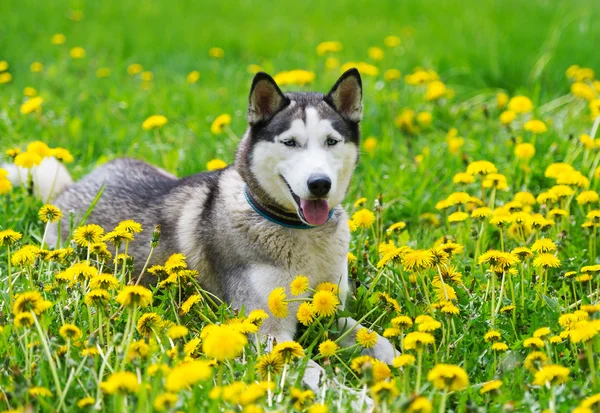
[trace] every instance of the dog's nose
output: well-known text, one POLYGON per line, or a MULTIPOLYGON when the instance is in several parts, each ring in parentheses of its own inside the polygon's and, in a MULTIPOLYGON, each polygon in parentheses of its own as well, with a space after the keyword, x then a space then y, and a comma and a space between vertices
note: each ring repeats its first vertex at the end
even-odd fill
POLYGON ((331 188, 331 182, 330 178, 325 175, 313 175, 308 179, 307 183, 309 190, 311 194, 317 197, 322 197, 328 194, 331 188))

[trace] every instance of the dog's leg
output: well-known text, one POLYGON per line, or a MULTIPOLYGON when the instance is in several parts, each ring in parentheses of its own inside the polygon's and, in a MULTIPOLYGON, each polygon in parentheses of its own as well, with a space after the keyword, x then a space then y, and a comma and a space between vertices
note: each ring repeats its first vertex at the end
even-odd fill
MULTIPOLYGON (((373 348, 363 350, 363 354, 368 354, 388 364, 392 364, 394 357, 399 354, 399 353, 387 339, 378 334, 377 342, 373 348)), ((364 327, 351 317, 347 317, 338 319, 338 327, 341 334, 343 334, 350 329, 352 330, 342 341, 340 344, 345 347, 349 347, 355 343, 354 337, 357 331, 364 327)), ((342 276, 340 280, 339 287, 341 306, 342 311, 344 308, 349 288, 347 270, 347 263, 344 261, 342 268, 342 276)))
POLYGON ((28 180, 30 176, 34 195, 43 202, 50 202, 59 194, 69 186, 74 183, 64 164, 53 157, 45 157, 39 165, 32 167, 30 171, 24 168, 11 164, 4 164, 0 166, 8 171, 8 178, 15 187, 20 186, 29 185, 28 180))

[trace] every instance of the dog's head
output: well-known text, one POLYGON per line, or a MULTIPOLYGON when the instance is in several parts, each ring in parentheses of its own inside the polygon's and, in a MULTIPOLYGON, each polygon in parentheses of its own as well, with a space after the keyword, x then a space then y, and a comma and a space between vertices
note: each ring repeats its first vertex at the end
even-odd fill
POLYGON ((296 212, 302 221, 311 225, 320 225, 326 223, 331 208, 342 202, 358 160, 359 146, 359 123, 362 117, 362 85, 359 71, 351 68, 339 78, 328 94, 310 92, 298 93, 282 93, 273 78, 265 73, 257 73, 252 83, 249 99, 248 118, 249 126, 238 150, 236 167, 252 191, 265 202, 274 203, 283 209, 296 212))

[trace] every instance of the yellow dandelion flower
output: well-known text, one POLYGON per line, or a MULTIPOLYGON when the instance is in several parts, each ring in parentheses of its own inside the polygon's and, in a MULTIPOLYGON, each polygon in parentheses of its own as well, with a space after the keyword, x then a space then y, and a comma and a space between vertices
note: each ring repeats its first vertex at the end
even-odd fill
POLYGON ((568 380, 570 369, 559 365, 546 365, 541 368, 535 375, 533 384, 539 386, 552 386, 564 383, 568 380))
POLYGON ((519 114, 522 113, 527 113, 533 111, 533 106, 532 102, 528 97, 522 96, 515 96, 509 100, 508 105, 509 110, 519 114))
POLYGON ((481 219, 483 219, 492 215, 493 211, 488 207, 481 207, 474 209, 471 213, 471 217, 481 219))
POLYGON ((209 358, 213 358, 221 361, 238 357, 247 343, 247 339, 245 335, 227 325, 209 325, 203 328, 201 336, 203 339, 203 351, 209 358))
POLYGON ((588 190, 590 191, 584 191, 579 194, 576 199, 578 204, 581 205, 586 205, 594 203, 597 203, 600 198, 597 192, 592 190, 588 190))
POLYGON ((48 389, 44 387, 33 387, 28 390, 29 395, 36 398, 40 397, 45 398, 49 398, 53 397, 53 393, 48 389))
POLYGON ((402 355, 395 357, 393 361, 393 366, 397 368, 401 368, 415 364, 415 358, 413 355, 409 354, 402 354, 402 355))
POLYGON ((502 387, 503 383, 501 380, 495 380, 488 382, 484 383, 479 392, 480 394, 484 394, 496 391, 502 387))
POLYGON ((524 129, 533 133, 534 134, 538 134, 546 132, 547 130, 545 123, 540 120, 537 120, 534 119, 527 121, 524 126, 524 129))
POLYGON ((24 152, 17 155, 16 156, 13 161, 15 165, 28 169, 40 164, 42 160, 41 156, 35 153, 31 152, 24 152))
POLYGON ((372 211, 364 208, 357 211, 353 214, 351 219, 356 225, 359 228, 367 229, 371 227, 375 221, 375 216, 372 211))
POLYGON ((338 297, 331 292, 325 290, 321 290, 316 292, 313 297, 312 301, 312 305, 317 315, 327 317, 331 316, 335 313, 337 308, 340 303, 338 297))
POLYGON ((367 153, 372 154, 374 153, 377 146, 377 140, 375 137, 371 136, 364 141, 363 146, 364 149, 367 153))
POLYGON ((271 352, 260 356, 256 365, 256 370, 261 376, 265 378, 269 376, 273 377, 278 374, 282 371, 284 365, 284 361, 281 355, 275 352, 271 352))
POLYGON ((484 339, 487 342, 493 342, 497 341, 501 339, 501 333, 495 330, 490 330, 485 334, 484 339))
POLYGON ((361 328, 363 329, 358 330, 356 334, 356 340, 358 344, 365 348, 372 348, 376 344, 378 340, 378 334, 374 331, 369 332, 366 328, 361 328))
POLYGON ((468 184, 476 182, 474 176, 465 172, 460 172, 456 174, 455 174, 453 178, 453 183, 458 184, 468 184))
POLYGON ((51 307, 52 303, 49 301, 44 299, 40 292, 36 291, 29 291, 17 295, 13 304, 13 309, 12 307, 13 314, 17 315, 23 313, 29 313, 33 311, 36 315, 40 315, 51 307))
POLYGON ((208 54, 209 56, 214 58, 219 59, 223 58, 225 53, 223 49, 219 47, 211 47, 208 52, 208 54))
POLYGON ((197 383, 209 379, 212 375, 212 368, 209 361, 201 360, 193 360, 178 365, 171 369, 167 375, 165 381, 165 388, 170 392, 176 393, 197 383))
POLYGON ((145 336, 149 336, 155 331, 160 328, 163 322, 161 316, 155 313, 144 313, 138 320, 137 325, 137 329, 139 333, 145 336))
POLYGON ((469 383, 468 375, 464 369, 456 365, 444 364, 438 364, 429 371, 427 378, 435 387, 441 390, 452 391, 457 391, 466 388, 469 383))
POLYGON ((175 407, 179 399, 178 395, 174 393, 166 392, 167 393, 162 393, 157 396, 154 400, 153 404, 155 411, 167 411, 175 407))
POLYGON ((469 214, 459 211, 460 212, 455 212, 449 215, 447 219, 449 223, 453 223, 462 222, 468 219, 469 218, 469 214))
POLYGON ((309 286, 309 278, 303 275, 299 275, 291 282, 290 286, 290 290, 292 295, 297 296, 303 294, 308 290, 309 286))
POLYGON ((503 109, 508 104, 509 98, 509 97, 506 93, 502 92, 498 92, 496 95, 496 105, 499 109, 503 109))
POLYGON ((144 70, 142 65, 137 63, 132 63, 134 64, 130 64, 127 69, 127 73, 132 76, 140 73, 144 70))
POLYGON ((188 335, 189 331, 187 327, 180 325, 175 325, 170 327, 167 331, 167 336, 173 340, 179 339, 184 337, 188 335))
POLYGON ((84 48, 80 47, 73 47, 70 51, 69 53, 72 59, 82 59, 86 56, 86 52, 84 48))
POLYGON ((418 271, 430 268, 434 265, 434 257, 433 253, 429 250, 413 250, 404 255, 402 262, 406 270, 411 271, 418 271))
POLYGON ((431 413, 433 410, 433 406, 431 402, 426 398, 422 396, 418 396, 411 402, 407 409, 407 413, 431 413))
POLYGON ((540 240, 535 241, 531 248, 532 251, 542 253, 546 253, 556 251, 556 246, 552 240, 550 239, 544 238, 538 239, 540 240))
POLYGON ((59 334, 63 339, 68 340, 77 340, 82 337, 82 333, 80 329, 76 326, 73 324, 64 324, 59 330, 59 334))
POLYGON ((211 127, 210 129, 212 134, 218 135, 224 132, 224 128, 229 125, 230 125, 232 120, 231 115, 227 114, 223 114, 218 116, 217 116, 213 122, 212 121, 211 127))
POLYGON ((64 163, 71 163, 75 160, 73 156, 67 149, 59 147, 55 147, 57 148, 52 148, 50 151, 50 156, 54 157, 58 160, 64 163))
POLYGON ((350 368, 354 371, 358 373, 360 373, 364 370, 371 367, 375 360, 374 358, 368 355, 362 355, 364 356, 359 356, 355 358, 351 361, 350 368))
POLYGON ((401 79, 402 75, 401 71, 397 69, 389 69, 384 72, 384 80, 388 81, 392 81, 401 79))
POLYGON ((390 36, 386 36, 384 40, 384 43, 387 47, 392 48, 399 46, 401 44, 401 40, 398 36, 392 35, 388 35, 390 36))
POLYGON ((213 171, 223 169, 227 167, 227 163, 225 161, 218 159, 213 159, 208 162, 207 161, 206 167, 208 171, 213 171))
POLYGON ((548 335, 552 333, 551 332, 550 328, 546 327, 542 327, 537 329, 536 329, 533 334, 533 337, 539 338, 543 338, 548 335))
POLYGON ((495 165, 488 161, 475 161, 468 164, 466 172, 471 175, 485 175, 493 173, 497 173, 497 169, 495 165))
POLYGON ((514 111, 510 110, 505 110, 500 114, 499 119, 499 120, 502 125, 509 125, 515 120, 517 115, 514 111))
POLYGON ((188 314, 192 307, 193 306, 198 303, 202 301, 202 297, 198 294, 192 294, 181 306, 181 313, 185 315, 186 314, 188 314))
POLYGON ((273 349, 273 353, 278 354, 283 358, 284 362, 288 363, 294 358, 300 358, 305 356, 304 350, 300 344, 294 341, 285 341, 287 342, 278 343, 273 349))
POLYGON ((11 229, 6 229, 8 230, 4 230, 0 231, 0 246, 10 246, 14 244, 22 238, 22 234, 11 229))
POLYGON ((336 52, 338 52, 342 50, 342 44, 338 41, 326 41, 321 43, 317 46, 316 51, 319 56, 323 56, 327 53, 336 52))
POLYGON ((269 295, 268 300, 268 306, 271 312, 274 316, 279 318, 283 318, 287 317, 288 313, 288 303, 286 299, 285 289, 282 287, 278 287, 273 290, 269 295))
POLYGON ((319 345, 319 352, 321 356, 325 357, 329 357, 333 356, 336 352, 340 348, 338 344, 337 344, 331 340, 326 340, 319 345))
POLYGON ((322 282, 322 283, 317 284, 316 291, 328 291, 336 295, 338 294, 338 287, 336 284, 329 282, 322 282))
POLYGON ((425 99, 428 101, 433 101, 441 98, 447 95, 448 91, 446 85, 442 82, 438 80, 435 80, 427 83, 425 94, 425 99))
POLYGON ((518 159, 527 161, 533 158, 536 152, 535 149, 534 145, 530 143, 521 143, 516 145, 514 150, 514 154, 518 159))
POLYGON ((20 109, 20 113, 25 115, 28 114, 41 110, 41 107, 44 101, 42 97, 38 96, 37 97, 33 97, 28 99, 21 105, 20 109))
POLYGON ((191 71, 186 77, 186 79, 187 83, 191 84, 195 84, 200 78, 201 76, 199 71, 195 70, 193 71, 191 71))
POLYGON ((139 306, 140 307, 145 307, 149 306, 152 302, 152 292, 148 289, 142 286, 125 286, 119 293, 116 298, 116 301, 120 304, 127 307, 139 306))
POLYGON ((100 386, 103 392, 109 394, 127 394, 136 393, 140 388, 140 384, 135 373, 129 372, 123 371, 125 372, 117 372, 110 375, 106 381, 101 382, 100 386))
POLYGON ((548 358, 545 354, 539 351, 533 351, 525 358, 524 365, 526 369, 532 372, 536 371, 547 362, 548 358))
POLYGON ((410 317, 403 315, 393 318, 391 321, 392 326, 402 329, 410 328, 413 324, 413 322, 410 317))
POLYGON ((91 397, 85 397, 83 398, 78 400, 77 405, 81 409, 92 406, 94 405, 96 401, 95 398, 91 397))
POLYGON ((142 123, 142 128, 145 130, 157 129, 162 127, 163 126, 168 123, 168 119, 165 116, 161 115, 153 115, 149 117, 142 123))
POLYGON ((535 258, 533 262, 533 267, 550 268, 557 268, 561 266, 561 262, 558 258, 553 255, 548 253, 544 253, 535 258))
POLYGON ((392 224, 391 226, 387 228, 386 233, 389 234, 390 234, 396 231, 400 231, 406 228, 406 223, 402 221, 392 224))
POLYGON ((415 349, 418 350, 423 348, 425 346, 434 344, 434 336, 428 333, 418 332, 411 332, 406 335, 404 339, 404 350, 411 350, 415 349))
POLYGON ((98 225, 94 224, 89 224, 76 228, 73 234, 73 240, 78 244, 82 246, 86 247, 91 244, 97 243, 101 241, 101 238, 104 233, 104 229, 98 225))
POLYGON ((534 347, 539 349, 544 347, 544 343, 543 342, 540 338, 536 337, 531 337, 524 340, 523 345, 526 348, 534 348, 534 347))

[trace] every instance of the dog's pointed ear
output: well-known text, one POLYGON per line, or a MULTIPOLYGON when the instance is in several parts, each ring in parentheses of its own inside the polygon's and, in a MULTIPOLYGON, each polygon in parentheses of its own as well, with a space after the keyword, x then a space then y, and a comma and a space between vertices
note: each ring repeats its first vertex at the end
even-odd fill
POLYGON ((250 91, 248 113, 247 119, 250 124, 254 124, 258 122, 270 120, 275 114, 289 104, 289 99, 285 97, 272 77, 266 73, 262 72, 258 72, 254 77, 250 91))
POLYGON ((326 101, 337 110, 339 114, 347 120, 357 123, 362 120, 362 83, 359 71, 355 68, 351 68, 342 74, 326 97, 326 101))

